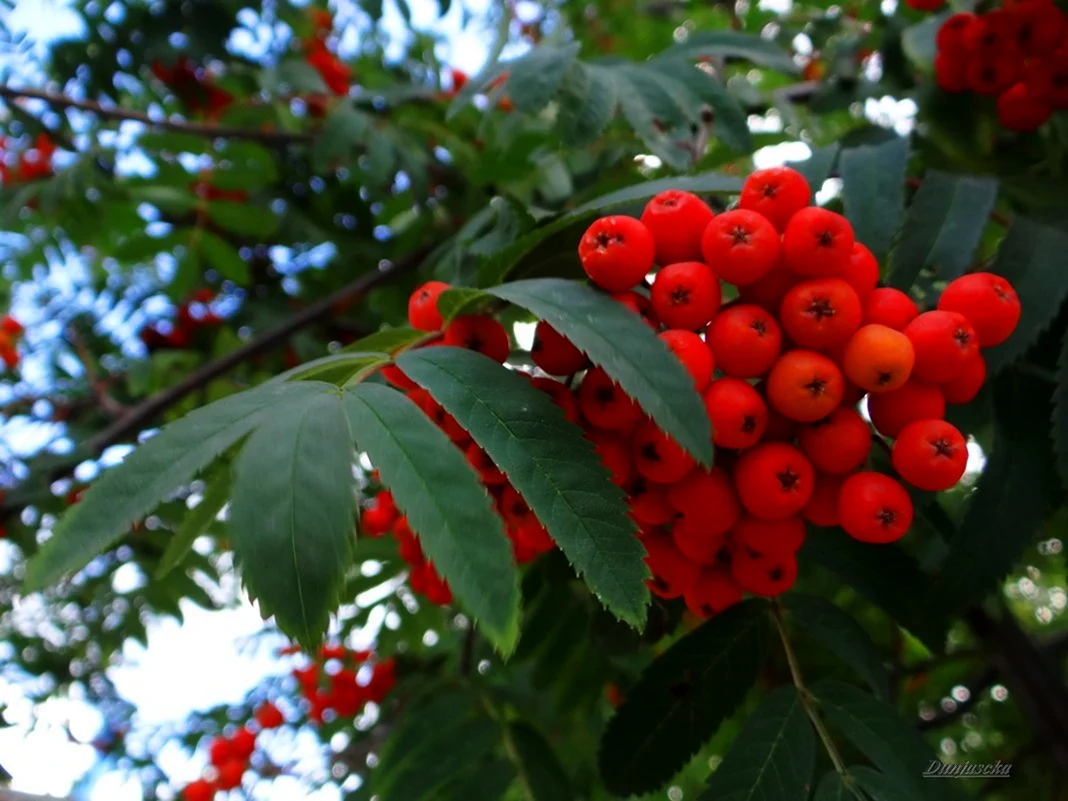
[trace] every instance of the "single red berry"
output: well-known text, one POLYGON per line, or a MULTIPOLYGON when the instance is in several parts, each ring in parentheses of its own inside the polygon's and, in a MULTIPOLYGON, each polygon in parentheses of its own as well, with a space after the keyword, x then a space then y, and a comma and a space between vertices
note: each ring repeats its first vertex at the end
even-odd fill
POLYGON ((711 424, 714 444, 722 448, 741 449, 751 447, 761 439, 767 423, 767 406, 758 392, 746 381, 730 377, 714 380, 704 393, 705 406, 711 424))
POLYGON ((579 407, 574 392, 565 384, 550 378, 542 377, 536 377, 531 379, 532 386, 549 395, 555 404, 562 409, 567 420, 578 425, 580 421, 579 407))
POLYGON ((793 586, 797 577, 797 561, 793 555, 752 555, 742 549, 736 553, 731 565, 731 575, 742 589, 755 595, 774 597, 782 594, 793 586))
POLYGON ((920 381, 935 383, 950 381, 960 377, 967 368, 968 362, 978 352, 979 340, 974 328, 962 314, 950 311, 929 311, 921 314, 902 331, 912 344, 915 354, 912 375, 920 381))
POLYGON ((608 216, 596 220, 585 232, 580 242, 578 252, 585 272, 596 285, 610 292, 620 292, 630 289, 640 283, 651 270, 654 262, 655 243, 652 235, 646 226, 637 219, 624 216, 608 216))
POLYGON ((586 435, 589 440, 594 443, 595 449, 603 464, 608 470, 611 475, 612 482, 622 488, 631 481, 635 473, 635 464, 632 458, 630 445, 614 435, 605 432, 591 431, 586 435))
POLYGON ((954 13, 942 23, 936 35, 936 46, 939 51, 955 53, 959 53, 964 47, 962 39, 964 31, 978 19, 975 14, 968 12, 954 13))
POLYGON ((777 314, 783 297, 790 288, 803 279, 799 276, 780 265, 768 272, 761 280, 747 286, 739 287, 739 299, 746 304, 754 304, 764 308, 773 314, 777 314))
POLYGON ((265 702, 255 711, 255 717, 261 728, 266 730, 281 727, 285 722, 284 715, 276 705, 270 702, 265 702))
POLYGON ((968 91, 970 87, 968 71, 968 60, 958 53, 940 52, 935 56, 933 64, 936 82, 939 88, 945 92, 956 93, 968 91))
POLYGON ((781 261, 781 239, 771 222, 757 212, 739 208, 716 216, 705 229, 701 244, 704 260, 722 280, 740 286, 754 283, 765 276, 781 261))
POLYGON ((734 526, 742 511, 733 483, 724 470, 718 467, 714 467, 709 470, 695 470, 667 489, 667 498, 672 507, 684 516, 699 521, 703 530, 710 536, 722 536, 734 526))
POLYGON ((417 384, 406 376, 396 365, 385 365, 379 369, 381 374, 390 384, 399 389, 406 392, 416 388, 417 384))
POLYGON ((665 535, 655 535, 642 539, 647 552, 645 561, 653 577, 646 582, 651 592, 660 597, 668 599, 681 597, 696 581, 699 573, 699 566, 688 559, 680 552, 669 537, 665 535))
POLYGON ((800 517, 793 516, 778 520, 765 520, 749 515, 742 517, 734 528, 731 535, 738 546, 759 554, 768 556, 779 555, 791 555, 797 553, 805 541, 806 531, 804 523, 800 517))
POLYGON ((667 488, 663 486, 647 480, 639 476, 631 482, 628 488, 628 500, 631 516, 640 524, 651 526, 659 526, 666 525, 676 518, 678 513, 668 500, 667 488))
POLYGON ((182 797, 183 801, 213 801, 217 788, 215 784, 203 779, 199 779, 192 782, 182 790, 182 797))
POLYGON ((1068 50, 1063 50, 1046 59, 1036 60, 1025 68, 1025 80, 1029 90, 1036 97, 1051 104, 1058 109, 1068 108, 1068 50))
POLYGON ((782 244, 786 268, 799 275, 809 277, 837 276, 845 271, 851 258, 855 239, 852 227, 843 216, 819 207, 808 207, 797 212, 791 219, 783 235, 782 244))
POLYGON ((865 304, 864 313, 864 323, 882 325, 895 330, 902 331, 919 313, 919 309, 907 294, 899 290, 891 288, 877 288, 871 294, 865 304))
POLYGON ((853 288, 845 281, 839 278, 824 278, 800 282, 788 291, 783 299, 780 311, 780 320, 787 336, 799 347, 820 350, 828 350, 845 343, 860 326, 862 321, 862 309, 860 300, 853 288))
POLYGON ((447 582, 437 572, 432 563, 426 562, 421 569, 425 585, 423 593, 430 603, 442 607, 450 605, 453 601, 453 594, 447 582))
POLYGON ((947 404, 963 404, 968 403, 976 397, 986 380, 987 372, 985 360, 980 352, 970 359, 964 372, 957 379, 937 385, 947 404))
POLYGON ((996 9, 978 16, 961 31, 961 44, 969 53, 980 58, 985 58, 1000 54, 1011 54, 1013 43, 1013 29, 1011 16, 1004 10, 996 9))
POLYGON ((510 526, 517 527, 536 519, 529 506, 517 490, 510 484, 504 487, 499 499, 498 506, 502 516, 510 526))
POLYGON ((700 517, 682 516, 675 521, 671 529, 672 541, 680 553, 696 565, 714 565, 720 563, 724 552, 729 546, 726 537, 722 534, 715 534, 704 525, 704 521, 700 517))
POLYGON ((1068 21, 1061 9, 1051 2, 1041 1, 1017 3, 1010 9, 1011 37, 1018 52, 1025 57, 1030 57, 1036 61, 1053 55, 1063 46, 1068 21))
POLYGON ((850 472, 861 466, 867 458, 872 445, 871 430, 863 418, 855 409, 840 407, 832 412, 827 418, 801 427, 798 433, 798 445, 817 471, 833 474, 842 474, 850 472))
POLYGON ((913 381, 908 381, 897 389, 883 393, 873 393, 867 396, 867 408, 872 424, 878 432, 889 438, 896 438, 902 429, 909 424, 918 420, 943 418, 945 413, 945 400, 939 386, 913 381))
POLYGON ((838 498, 841 486, 846 479, 847 475, 830 475, 817 472, 814 490, 809 502, 802 511, 803 518, 808 522, 814 525, 824 527, 831 527, 839 525, 838 506, 838 498))
POLYGON ((973 56, 966 65, 965 72, 969 88, 978 95, 995 96, 1006 91, 1016 83, 1021 76, 1021 66, 1014 55, 1007 52, 996 52, 986 55, 973 56))
POLYGON ((641 216, 641 221, 650 232, 655 244, 655 261, 661 266, 688 261, 695 261, 701 259, 701 237, 708 224, 715 216, 713 210, 695 194, 679 190, 666 190, 653 197, 646 206, 641 216))
POLYGON ((239 728, 231 737, 231 750, 234 758, 248 762, 247 761, 255 750, 256 742, 256 736, 253 732, 246 728, 239 728))
POLYGON ((360 518, 360 533, 371 538, 382 536, 390 530, 396 518, 396 511, 381 503, 375 498, 363 509, 360 518))
POLYGON ((711 380, 714 370, 714 362, 713 353, 698 335, 690 331, 675 329, 670 329, 659 334, 659 338, 663 341, 682 364, 693 379, 696 391, 701 392, 711 380))
POLYGON ((789 221, 796 213, 809 205, 812 194, 810 186, 804 176, 792 168, 781 166, 754 171, 750 174, 743 185, 739 200, 739 207, 757 212, 766 218, 780 234, 785 230, 789 221))
POLYGON ((649 298, 633 290, 622 292, 611 295, 612 299, 617 301, 635 314, 639 315, 644 322, 655 331, 659 329, 660 323, 656 316, 649 298))
POLYGON ((828 357, 815 351, 798 349, 785 352, 769 372, 766 382, 766 392, 770 406, 786 417, 797 422, 812 422, 824 418, 840 405, 844 396, 845 382, 840 368, 828 357))
POLYGON ((5 314, 0 319, 0 331, 13 338, 21 336, 24 332, 24 328, 20 322, 9 314, 5 314))
POLYGON ((968 459, 967 441, 957 428, 943 420, 923 420, 911 423, 900 432, 894 444, 891 454, 891 461, 894 468, 905 481, 922 490, 936 492, 947 490, 956 485, 965 472, 968 459))
POLYGON ((875 472, 861 472, 852 475, 844 481, 839 491, 838 512, 841 527, 851 536, 860 541, 879 544, 893 542, 904 536, 910 528, 914 514, 912 501, 906 489, 891 477, 875 472))
POLYGON ((698 617, 709 618, 740 602, 743 596, 743 591, 733 579, 728 569, 722 565, 702 569, 696 580, 684 595, 686 606, 691 613, 698 617))
POLYGON ((487 486, 499 486, 507 483, 507 478, 483 449, 476 442, 471 442, 465 452, 466 459, 478 473, 483 484, 487 486))
POLYGON ((225 791, 231 790, 241 786, 243 776, 247 767, 247 763, 242 760, 233 759, 223 763, 217 767, 218 776, 216 782, 218 788, 225 791))
POLYGON ((479 315, 465 315, 456 318, 445 328, 443 344, 469 349, 480 353, 502 364, 507 360, 510 350, 509 334, 502 324, 491 317, 479 315))
POLYGON ((1034 131, 1041 127, 1052 116, 1053 108, 1051 103, 1031 90, 1027 84, 1021 81, 998 95, 996 110, 999 122, 1007 130, 1023 133, 1034 131))
POLYGON ((814 481, 814 472, 810 463, 798 449, 786 443, 770 442, 761 444, 741 454, 735 469, 734 478, 739 497, 744 507, 754 516, 768 520, 784 519, 800 512, 811 497, 814 481))
POLYGON ((415 290, 409 298, 408 307, 408 319, 411 326, 420 331, 431 332, 440 330, 443 325, 442 315, 437 307, 438 299, 442 293, 451 288, 449 284, 438 281, 429 281, 415 290))
POLYGON ((540 321, 536 327, 531 353, 534 364, 549 375, 568 376, 583 369, 588 361, 586 355, 544 321, 540 321))
POLYGON ((978 338, 980 347, 992 347, 1006 341, 1016 328, 1021 314, 1021 303, 1014 288, 1005 278, 988 272, 980 272, 962 276, 949 283, 939 299, 938 310, 956 312, 964 316, 973 327, 978 338))
POLYGON ((218 767, 227 762, 235 758, 233 751, 232 744, 229 740, 223 737, 217 737, 212 740, 209 747, 209 761, 213 766, 218 767))
POLYGON ((779 357, 782 347, 782 331, 774 315, 762 307, 754 304, 742 304, 724 308, 713 320, 706 333, 707 344, 714 358, 715 365, 725 375, 740 378, 754 378, 765 374, 779 357))
POLYGON ((670 328, 695 331, 701 329, 713 318, 721 304, 721 288, 718 278, 708 266, 699 262, 681 262, 662 268, 656 275, 651 292, 652 306, 661 323, 670 328))
POLYGON ((579 409, 587 422, 597 428, 612 431, 630 431, 642 417, 641 409, 634 400, 627 396, 601 368, 594 368, 587 371, 578 389, 577 398, 579 409))
POLYGON ((637 472, 646 479, 660 484, 671 484, 685 477, 695 466, 694 460, 675 441, 665 434, 650 419, 640 422, 631 441, 631 453, 637 472))
POLYGON ((880 270, 878 262, 868 248, 859 242, 855 241, 849 262, 841 276, 854 290, 863 306, 876 288, 880 277, 880 270))

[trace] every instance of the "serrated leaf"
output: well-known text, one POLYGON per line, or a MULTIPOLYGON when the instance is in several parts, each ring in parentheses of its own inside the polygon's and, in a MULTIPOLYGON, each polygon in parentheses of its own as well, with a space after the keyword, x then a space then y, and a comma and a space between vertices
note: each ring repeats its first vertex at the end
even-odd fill
POLYGON ((910 793, 909 789, 885 774, 866 766, 857 766, 849 768, 849 772, 859 786, 875 801, 914 801, 915 796, 910 793))
POLYGON ((1052 388, 1043 379, 1009 372, 998 376, 993 385, 995 424, 994 448, 970 498, 958 532, 951 542, 928 599, 927 607, 936 614, 957 610, 993 591, 998 581, 1009 572, 1042 527, 1046 512, 1060 498, 1048 423, 1052 388))
POLYGON ((647 68, 682 84, 695 98, 708 104, 714 112, 714 137, 735 151, 749 153, 753 148, 752 137, 748 124, 748 116, 741 104, 716 77, 705 72, 689 61, 667 57, 661 57, 647 63, 647 68))
POLYGON ((841 152, 838 167, 842 183, 842 193, 845 215, 853 227, 857 239, 869 248, 878 261, 882 261, 886 256, 904 213, 904 195, 909 145, 908 138, 897 137, 881 144, 849 148, 841 152))
POLYGON ((721 764, 710 777, 707 787, 697 801, 750 801, 755 798, 765 801, 807 801, 812 788, 816 741, 814 732, 795 687, 784 686, 767 695, 756 709, 747 717, 744 725, 721 764))
POLYGON ((171 538, 161 558, 154 576, 156 580, 161 579, 179 564, 192 549, 195 541, 215 519, 229 499, 231 486, 229 470, 222 470, 207 486, 199 503, 187 513, 181 525, 171 538))
POLYGON ((703 402, 694 389, 692 379, 678 360, 671 357, 668 348, 638 317, 610 297, 586 285, 562 279, 545 278, 512 282, 487 290, 489 294, 523 307, 547 322, 607 372, 630 397, 634 398, 659 427, 701 463, 711 465, 713 453, 710 424, 703 402))
POLYGON ((482 716, 452 731, 453 737, 446 743, 442 743, 442 752, 398 774, 387 791, 379 794, 385 800, 410 801, 437 801, 436 791, 463 771, 467 766, 480 760, 501 741, 501 730, 496 723, 482 716))
POLYGON ((359 448, 366 451, 419 540, 426 554, 468 612, 474 616, 483 631, 503 654, 511 654, 518 638, 519 602, 518 574, 503 524, 478 476, 459 449, 409 398, 391 388, 365 383, 346 390, 344 400, 351 427, 359 448))
POLYGON ((265 386, 212 403, 163 428, 161 432, 137 448, 118 466, 106 471, 100 479, 93 483, 79 503, 72 506, 56 526, 53 536, 28 563, 26 575, 27 591, 38 590, 83 567, 97 554, 109 547, 162 501, 189 482, 224 451, 259 425, 268 414, 282 414, 294 404, 300 403, 322 390, 310 383, 265 386))
POLYGON ((426 336, 426 333, 409 327, 387 328, 370 334, 343 348, 342 352, 379 352, 392 354, 413 344, 426 336))
POLYGON ((358 352, 341 352, 298 365, 272 378, 272 382, 291 380, 307 381, 312 379, 341 386, 358 374, 389 361, 389 356, 385 353, 358 352))
POLYGON ((458 316, 477 313, 493 302, 494 298, 482 290, 466 287, 458 287, 444 291, 438 298, 437 306, 443 321, 446 325, 458 316))
POLYGON ((526 722, 519 721, 509 724, 509 736, 518 758, 520 776, 527 789, 530 801, 570 801, 573 797, 573 792, 567 775, 551 746, 539 732, 526 722))
POLYGON ((801 558, 810 560, 835 573, 839 579, 886 612, 903 627, 920 639, 933 651, 942 651, 945 632, 944 623, 933 618, 922 604, 930 589, 930 581, 914 558, 896 545, 881 545, 877 547, 856 540, 836 528, 823 530, 811 529, 804 545, 801 558))
POLYGON ((1068 249, 1068 232, 1018 216, 1012 223, 995 257, 991 271, 1008 279, 1017 291, 1022 307, 1021 318, 1015 331, 1006 342, 985 351, 984 356, 991 376, 1019 358, 1049 326, 1056 317, 1068 292, 1068 270, 1064 270, 1064 259, 1068 249))
POLYGON ((398 366, 452 415, 507 476, 595 595, 612 612, 637 628, 644 620, 650 596, 644 582, 649 575, 644 563, 644 549, 636 537, 636 527, 627 515, 624 493, 612 484, 608 473, 580 428, 568 421, 557 405, 524 378, 481 355, 462 349, 443 346, 406 352, 397 359, 398 366))
POLYGON ((814 195, 819 192, 825 182, 830 176, 837 164, 842 149, 837 142, 825 147, 813 149, 809 158, 801 161, 789 162, 785 165, 800 172, 806 179, 814 195))
POLYGON ((784 597, 784 605, 792 614, 799 628, 806 633, 816 638, 855 670, 871 687, 876 696, 884 700, 888 698, 888 677, 878 650, 865 630, 848 613, 826 599, 816 596, 792 593, 784 597))
POLYGON ((671 167, 680 171, 692 166, 694 159, 693 153, 679 146, 678 142, 667 134, 665 126, 679 127, 685 117, 680 106, 665 89, 660 77, 630 66, 616 66, 608 73, 616 85, 616 91, 623 116, 649 151, 671 167))
POLYGON ((889 284, 899 289, 908 290, 924 268, 932 268, 940 279, 950 280, 962 274, 969 267, 998 194, 998 181, 987 177, 954 175, 932 170, 927 173, 913 199, 889 259, 889 284))
POLYGON ((912 723, 890 706, 856 687, 839 682, 821 681, 809 687, 827 720, 891 779, 909 791, 915 799, 948 799, 956 796, 943 783, 924 781, 922 774, 934 757, 934 752, 912 723))
POLYGON ((637 684, 628 693, 621 707, 609 722, 601 742, 599 757, 600 774, 607 788, 617 795, 634 795, 655 791, 672 778, 711 736, 740 703, 758 675, 768 648, 770 628, 765 602, 750 599, 732 607, 680 639, 646 668, 637 684))
POLYGON ((845 786, 840 775, 836 772, 832 771, 826 773, 820 781, 811 801, 855 801, 856 797, 850 789, 845 786))
POLYGON ((516 778, 515 766, 503 758, 496 758, 479 764, 467 775, 454 780, 436 797, 434 801, 501 801, 516 778))
MULTIPOLYGON (((319 394, 284 414, 274 414, 251 436, 235 462, 229 536, 247 590, 265 614, 273 614, 280 629, 310 650, 316 647, 325 633, 330 615, 338 607, 346 573, 353 562, 355 526, 355 498, 352 471, 355 455, 340 393, 331 385, 319 385, 319 394)), ((282 386, 304 386, 308 384, 286 384, 282 386)))
POLYGON ((210 219, 224 229, 243 236, 256 237, 268 237, 277 229, 280 221, 278 216, 269 209, 250 204, 225 201, 212 201, 207 204, 207 212, 210 219))
POLYGON ((901 46, 905 55, 913 65, 926 73, 930 73, 937 50, 936 39, 938 31, 951 12, 946 12, 938 14, 930 14, 922 21, 906 28, 901 34, 901 46))
POLYGON ((203 259, 223 277, 242 286, 250 282, 250 272, 248 263, 242 258, 236 248, 228 242, 210 231, 200 228, 197 233, 197 238, 203 259))
POLYGON ((580 47, 577 42, 571 42, 561 46, 543 45, 533 48, 528 54, 513 62, 508 67, 509 75, 507 83, 507 92, 517 109, 526 113, 534 114, 542 110, 553 98, 570 66, 574 63, 580 47))
POLYGON ((681 58, 694 59, 701 56, 723 56, 743 59, 758 65, 790 74, 797 74, 800 70, 786 51, 772 41, 753 34, 726 30, 708 30, 692 33, 681 43, 667 50, 665 54, 675 55, 681 58))
POLYGON ((353 147, 361 142, 368 130, 371 123, 369 116, 357 110, 351 102, 341 102, 331 110, 323 124, 312 152, 313 168, 319 172, 325 172, 333 167, 335 161, 346 157, 353 152, 353 147))
POLYGON ((579 149, 595 141, 615 116, 618 105, 615 81, 600 68, 575 61, 570 66, 560 84, 556 128, 560 136, 569 147, 579 149))

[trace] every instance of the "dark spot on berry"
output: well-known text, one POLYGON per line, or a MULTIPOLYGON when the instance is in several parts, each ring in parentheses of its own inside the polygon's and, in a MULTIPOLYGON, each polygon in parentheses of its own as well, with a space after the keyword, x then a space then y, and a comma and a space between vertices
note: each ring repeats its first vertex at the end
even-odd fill
POLYGON ((815 397, 823 395, 827 387, 827 382, 823 378, 816 376, 808 383, 802 386, 806 389, 815 397))
POLYGON ((687 305, 689 302, 690 290, 682 287, 678 287, 671 292, 671 301, 673 305, 687 305))
POLYGON ((731 232, 733 245, 738 245, 748 243, 749 239, 749 231, 739 225, 734 227, 731 232))
POLYGON ((715 612, 714 608, 708 603, 704 603, 699 606, 699 608, 702 614, 707 617, 711 617, 715 612))
POLYGON ((834 237, 831 231, 827 230, 817 235, 817 245, 823 247, 831 247, 834 243, 834 237))
POLYGON ((750 327, 755 331, 761 336, 766 335, 767 331, 767 327, 764 321, 760 319, 757 319, 752 322, 750 327))
POLYGON ((798 483, 801 477, 788 466, 783 472, 777 474, 777 478, 783 490, 792 490, 798 483))
POLYGON ((935 451, 938 456, 947 457, 952 456, 954 450, 951 444, 944 438, 939 438, 931 443, 935 451))
POLYGON ((615 401, 615 392, 613 388, 609 386, 603 386, 596 389, 594 397, 597 402, 603 405, 609 404, 615 401))
POLYGON ((761 557, 761 553, 746 545, 746 551, 751 559, 756 559, 761 557))
POLYGON ((836 311, 828 298, 815 298, 811 303, 805 312, 806 315, 815 318, 816 322, 820 322, 826 318, 835 316, 836 311))
POLYGON ((880 371, 877 377, 877 385, 883 386, 891 382, 893 377, 892 373, 884 371, 880 371))
POLYGON ((484 344, 483 340, 478 335, 470 335, 465 340, 465 347, 472 350, 481 351, 484 344))
POLYGON ((765 198, 776 198, 778 190, 778 186, 770 184, 765 184, 762 189, 762 193, 765 198))
POLYGON ((954 338, 962 348, 967 347, 971 340, 971 336, 964 328, 958 328, 954 334, 954 338))
POLYGON ((652 580, 653 585, 658 589, 664 592, 670 591, 671 585, 661 577, 655 576, 652 580))
POLYGON ((769 579, 774 582, 780 582, 784 577, 784 572, 782 568, 777 566, 769 570, 767 574, 769 579))
POLYGON ((890 526, 896 521, 897 515, 896 510, 885 508, 880 510, 875 514, 880 523, 886 526, 890 526))
POLYGON ((756 429, 756 418, 750 414, 743 417, 741 429, 742 432, 746 433, 750 433, 756 429))
POLYGON ((645 443, 641 449, 641 454, 643 458, 649 461, 658 462, 662 460, 654 443, 645 443))

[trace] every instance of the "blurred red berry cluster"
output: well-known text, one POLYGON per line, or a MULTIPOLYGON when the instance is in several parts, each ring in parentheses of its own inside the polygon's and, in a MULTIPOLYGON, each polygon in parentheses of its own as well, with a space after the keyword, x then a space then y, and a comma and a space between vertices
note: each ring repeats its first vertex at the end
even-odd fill
MULTIPOLYGON (((352 78, 352 69, 327 47, 327 41, 333 30, 333 19, 329 11, 322 9, 312 9, 309 13, 313 35, 302 42, 305 59, 319 74, 329 91, 336 96, 344 96, 348 94, 352 78)), ((307 99, 312 116, 319 117, 325 114, 326 98, 313 96, 307 99)))
POLYGON ((43 179, 53 175, 52 159, 58 147, 46 133, 39 133, 31 147, 18 152, 12 151, 6 138, 0 136, 0 185, 11 185, 43 179))
POLYGON ((190 112, 203 113, 210 117, 216 117, 226 110, 234 101, 234 95, 217 85, 213 77, 205 70, 194 65, 188 58, 183 56, 170 66, 158 60, 153 63, 151 68, 154 76, 170 89, 190 112))
POLYGON ((184 349, 191 345, 195 336, 201 329, 217 327, 223 321, 211 310, 210 305, 215 300, 215 294, 212 290, 204 288, 193 292, 187 301, 179 306, 177 317, 166 334, 155 324, 148 326, 140 332, 141 341, 150 352, 162 349, 184 349))
POLYGON ((336 645, 321 647, 318 659, 310 661, 304 666, 293 670, 292 674, 309 705, 308 718, 314 723, 322 723, 329 712, 340 718, 352 718, 360 714, 367 703, 381 704, 396 684, 396 667, 393 658, 379 660, 372 651, 356 651, 336 645))
POLYGON ((21 360, 17 349, 17 344, 24 332, 23 326, 13 317, 9 314, 4 314, 0 319, 0 362, 6 370, 15 370, 21 360))

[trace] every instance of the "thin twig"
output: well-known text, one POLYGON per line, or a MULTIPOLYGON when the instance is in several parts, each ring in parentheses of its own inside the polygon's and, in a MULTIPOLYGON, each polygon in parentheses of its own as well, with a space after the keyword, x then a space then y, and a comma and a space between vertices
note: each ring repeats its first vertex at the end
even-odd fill
POLYGON ((108 393, 108 382, 100 378, 97 372, 93 357, 77 329, 71 328, 69 332, 69 338, 85 370, 87 380, 100 408, 109 415, 116 418, 121 417, 128 411, 128 407, 115 399, 108 393))

